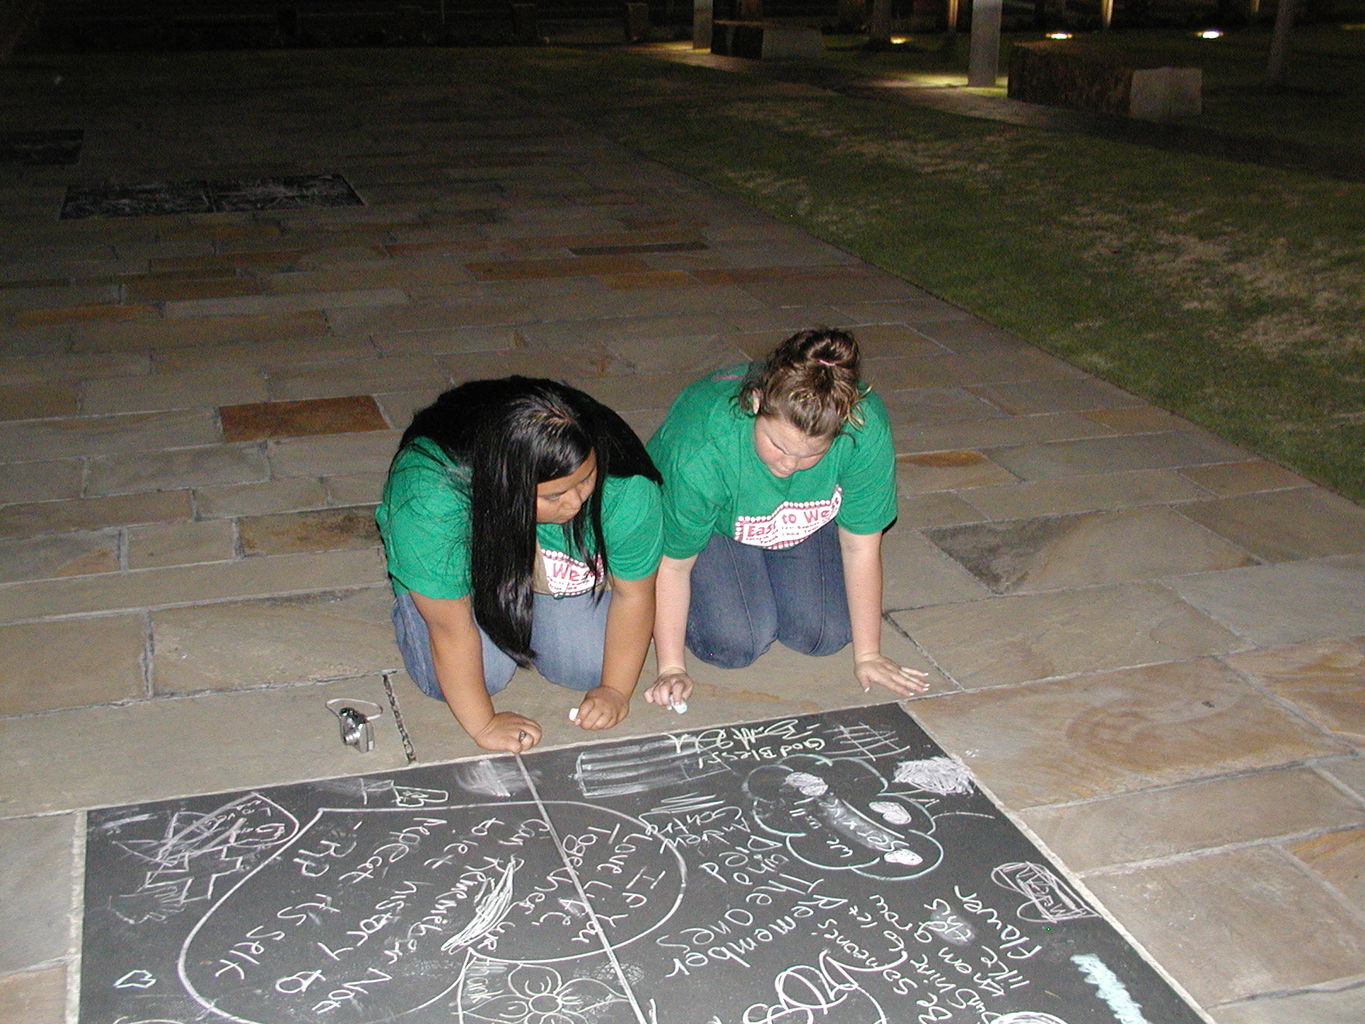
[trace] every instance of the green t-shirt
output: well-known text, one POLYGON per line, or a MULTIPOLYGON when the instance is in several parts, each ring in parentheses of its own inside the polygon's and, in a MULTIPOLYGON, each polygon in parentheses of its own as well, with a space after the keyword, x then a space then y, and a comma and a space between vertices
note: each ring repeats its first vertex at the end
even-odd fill
POLYGON ((840 431, 821 461, 784 479, 774 476, 759 459, 753 444, 754 416, 741 412, 734 399, 748 366, 725 368, 686 387, 674 401, 664 422, 645 446, 664 478, 664 555, 682 560, 700 552, 714 532, 746 544, 767 548, 793 547, 831 520, 855 535, 884 530, 896 517, 895 457, 886 410, 880 399, 870 391, 859 403, 863 424, 840 431))
MULTIPOLYGON (((395 593, 411 591, 436 599, 457 599, 470 593, 469 561, 470 523, 467 468, 453 462, 436 444, 420 438, 401 451, 393 462, 375 515, 385 549, 388 574, 395 593)), ((657 568, 662 545, 661 500, 658 486, 644 476, 608 477, 602 487, 602 522, 608 557, 607 573, 621 580, 645 578, 657 568)), ((557 598, 589 592, 594 582, 586 562, 569 550, 564 527, 558 524, 537 524, 536 531, 546 591, 557 598)), ((584 538, 591 552, 592 537, 584 538)))

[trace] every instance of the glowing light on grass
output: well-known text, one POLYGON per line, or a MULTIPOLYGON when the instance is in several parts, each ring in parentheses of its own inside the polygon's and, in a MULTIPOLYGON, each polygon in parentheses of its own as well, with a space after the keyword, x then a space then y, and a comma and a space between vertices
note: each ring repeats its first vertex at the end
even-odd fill
POLYGON ((889 41, 893 44, 898 45, 904 44, 910 42, 910 37, 906 36, 891 36, 889 41))
POLYGON ((1057 31, 1059 32, 1052 32, 1047 34, 1046 38, 1053 40, 1067 40, 1073 38, 1071 33, 1063 32, 1057 31))
POLYGON ((1195 34, 1200 38, 1205 39, 1216 39, 1221 38, 1224 34, 1223 30, 1217 29, 1210 29, 1201 31, 1195 34))

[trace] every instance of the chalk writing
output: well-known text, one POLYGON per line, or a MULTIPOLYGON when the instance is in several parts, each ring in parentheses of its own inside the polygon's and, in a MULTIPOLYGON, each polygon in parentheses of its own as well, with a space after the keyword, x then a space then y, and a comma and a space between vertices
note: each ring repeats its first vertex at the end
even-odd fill
POLYGON ((921 805, 888 792, 883 778, 864 761, 852 759, 832 760, 814 755, 789 755, 778 765, 760 767, 749 774, 744 788, 754 799, 754 816, 767 831, 783 837, 791 854, 806 864, 837 870, 849 870, 870 877, 890 880, 916 878, 934 869, 942 861, 943 849, 929 834, 934 828, 933 820, 921 805))
POLYGON ((1088 982, 1096 987, 1098 995, 1113 1013, 1119 1024, 1152 1024, 1141 1012, 1141 1007, 1132 997, 1121 979, 1095 954, 1075 954, 1070 959, 1078 967, 1088 982))
POLYGON ((970 793, 972 785, 970 774, 961 762, 946 756, 903 762, 897 765, 894 774, 894 781, 931 793, 943 795, 970 793))
POLYGON ((591 746, 282 787, 266 791, 89 812, 80 1024, 886 1024, 1198 1024, 1199 1019, 974 785, 964 766, 933 744, 898 707, 885 705, 591 746))
POLYGON ((272 848, 290 840, 299 828, 296 818, 260 794, 247 794, 204 813, 178 812, 163 820, 144 815, 112 819, 101 826, 101 832, 145 867, 135 890, 111 897, 112 911, 130 923, 158 921, 213 899, 222 881, 245 872, 272 848))
POLYGON ((1018 911, 1020 919, 1038 922, 1060 922, 1097 916, 1069 884, 1043 865, 1025 862, 999 865, 992 873, 992 880, 1001 887, 1017 892, 1025 897, 1025 901, 1018 911))

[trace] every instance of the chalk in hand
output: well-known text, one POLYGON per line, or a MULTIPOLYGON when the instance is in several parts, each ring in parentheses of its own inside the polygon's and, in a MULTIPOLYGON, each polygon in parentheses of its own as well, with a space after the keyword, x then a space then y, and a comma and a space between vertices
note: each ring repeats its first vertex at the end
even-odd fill
POLYGON ((579 707, 572 707, 568 713, 568 718, 571 723, 576 723, 579 707))
POLYGON ((683 714, 687 711, 688 707, 686 702, 682 700, 675 700, 669 705, 676 714, 683 714))

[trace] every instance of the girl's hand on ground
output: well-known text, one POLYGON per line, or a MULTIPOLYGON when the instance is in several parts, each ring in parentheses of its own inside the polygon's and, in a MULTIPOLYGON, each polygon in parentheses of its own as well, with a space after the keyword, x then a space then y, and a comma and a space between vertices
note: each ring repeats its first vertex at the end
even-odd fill
POLYGON ((617 691, 604 686, 599 686, 587 692, 579 706, 574 721, 581 728, 591 730, 599 730, 611 728, 626 718, 629 710, 629 698, 617 691))
POLYGON ((655 682, 644 693, 645 700, 665 708, 672 708, 676 703, 685 702, 694 690, 694 682, 684 669, 667 669, 659 675, 655 682))
POLYGON ((483 749, 492 751, 519 754, 533 748, 541 739, 541 727, 533 720, 512 712, 495 713, 486 726, 476 734, 471 734, 475 742, 483 749))
POLYGON ((903 667, 880 654, 862 656, 855 659, 855 675, 864 692, 870 692, 873 685, 879 685, 903 696, 928 691, 927 673, 903 667))

